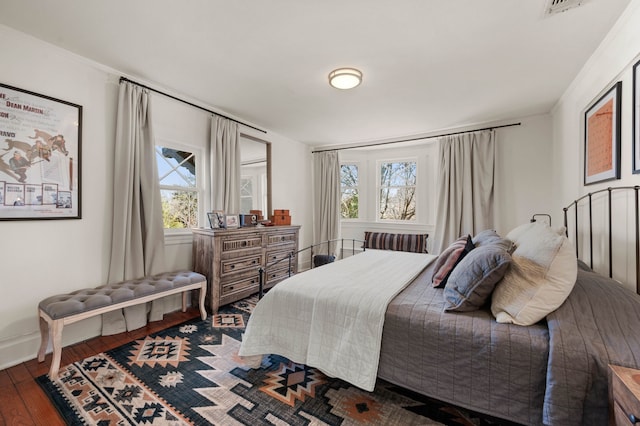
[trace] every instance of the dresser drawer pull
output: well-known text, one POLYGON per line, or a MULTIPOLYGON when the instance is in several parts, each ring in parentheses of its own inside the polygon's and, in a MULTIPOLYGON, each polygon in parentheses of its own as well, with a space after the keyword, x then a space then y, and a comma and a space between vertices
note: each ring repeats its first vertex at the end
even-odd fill
POLYGON ((233 290, 234 288, 235 287, 232 286, 228 287, 228 290, 233 290))
POLYGON ((633 425, 634 424, 640 423, 640 418, 635 416, 636 415, 631 414, 629 415, 629 419, 633 425))
POLYGON ((233 269, 234 269, 236 265, 230 265, 230 268, 233 269))

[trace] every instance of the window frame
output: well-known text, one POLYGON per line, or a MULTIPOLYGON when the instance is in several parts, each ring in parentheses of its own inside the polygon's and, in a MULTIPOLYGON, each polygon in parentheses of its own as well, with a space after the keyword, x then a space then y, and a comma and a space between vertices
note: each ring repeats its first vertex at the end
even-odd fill
POLYGON ((378 159, 375 161, 376 173, 376 178, 374 188, 376 195, 375 208, 374 212, 375 216, 374 218, 376 223, 399 224, 415 224, 420 223, 419 205, 418 198, 420 183, 420 162, 418 156, 410 156, 408 157, 404 157, 389 159, 390 158, 378 159), (416 168, 415 175, 414 193, 415 195, 415 212, 412 220, 386 219, 380 218, 380 193, 382 188, 381 185, 381 165, 384 163, 414 163, 416 168))
MULTIPOLYGON (((191 152, 196 157, 194 162, 196 166, 195 173, 196 182, 192 191, 196 193, 198 198, 197 209, 197 218, 198 220, 197 227, 208 227, 206 216, 203 208, 205 201, 205 184, 203 176, 205 165, 204 150, 200 147, 186 144, 182 142, 159 138, 156 138, 154 149, 154 154, 157 154, 156 148, 161 147, 183 151, 191 152)), ((191 235, 191 228, 163 228, 165 237, 170 236, 191 235)), ((177 186, 163 185, 160 182, 161 177, 158 173, 158 183, 161 190, 173 190, 186 191, 185 187, 177 186)))

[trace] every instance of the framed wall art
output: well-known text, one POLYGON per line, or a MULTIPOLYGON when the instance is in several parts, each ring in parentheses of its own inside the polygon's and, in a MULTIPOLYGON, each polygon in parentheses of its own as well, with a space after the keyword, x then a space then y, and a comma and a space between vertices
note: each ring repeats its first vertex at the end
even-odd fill
POLYGON ((640 61, 637 61, 633 67, 633 166, 632 170, 634 174, 640 173, 640 61))
POLYGON ((0 83, 0 220, 53 219, 81 219, 81 160, 82 106, 0 83))
POLYGON ((622 83, 618 82, 605 93, 605 94, 587 108, 584 119, 584 184, 586 185, 620 178, 621 139, 620 135, 621 127, 621 93, 622 83))

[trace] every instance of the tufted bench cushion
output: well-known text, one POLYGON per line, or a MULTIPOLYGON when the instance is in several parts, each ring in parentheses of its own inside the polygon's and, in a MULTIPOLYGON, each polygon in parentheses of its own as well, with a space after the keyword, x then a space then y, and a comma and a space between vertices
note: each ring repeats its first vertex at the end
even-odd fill
POLYGON ((145 296, 161 293, 189 285, 202 282, 207 279, 202 275, 191 271, 177 271, 111 284, 104 285, 94 288, 83 289, 66 294, 55 295, 42 300, 39 304, 39 309, 47 314, 53 319, 58 319, 123 302, 130 301, 145 296))
POLYGON ((76 291, 66 294, 62 294, 49 297, 41 301, 38 306, 38 312, 40 319, 41 343, 38 355, 38 361, 43 363, 50 336, 52 336, 53 356, 49 374, 51 381, 57 378, 61 356, 61 346, 62 330, 65 325, 108 312, 146 302, 173 294, 182 293, 182 310, 186 311, 187 297, 187 291, 194 290, 200 290, 199 304, 202 320, 206 319, 207 314, 204 306, 207 286, 205 275, 190 271, 178 271, 160 274, 76 291))

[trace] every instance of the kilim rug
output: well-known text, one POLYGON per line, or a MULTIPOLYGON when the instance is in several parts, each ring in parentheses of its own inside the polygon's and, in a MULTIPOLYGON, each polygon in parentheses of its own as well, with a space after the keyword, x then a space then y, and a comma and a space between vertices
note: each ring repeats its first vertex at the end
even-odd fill
POLYGON ((320 371, 275 355, 265 357, 259 369, 249 369, 237 355, 243 330, 257 299, 249 298, 221 309, 219 314, 204 320, 196 319, 61 368, 59 379, 51 382, 46 375, 36 379, 69 425, 75 425, 261 425, 498 425, 495 421, 427 398, 379 380, 373 392, 366 392, 341 380, 326 377, 320 371))

